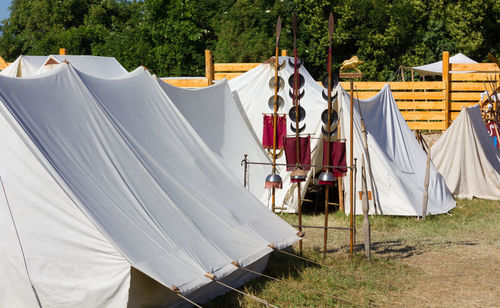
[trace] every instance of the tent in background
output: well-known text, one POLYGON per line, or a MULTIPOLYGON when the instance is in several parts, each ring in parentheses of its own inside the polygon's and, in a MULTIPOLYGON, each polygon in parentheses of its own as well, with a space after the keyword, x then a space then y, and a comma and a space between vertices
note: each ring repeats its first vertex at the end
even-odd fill
MULTIPOLYGON (((264 151, 248 120, 240 102, 234 99, 226 80, 222 80, 209 87, 194 89, 186 89, 176 87, 159 80, 160 85, 170 99, 212 151, 219 157, 238 180, 243 184, 244 171, 241 163, 246 153, 250 161, 272 162, 264 151)), ((264 204, 268 204, 269 191, 264 188, 265 179, 269 172, 269 167, 261 165, 248 165, 247 187, 250 192, 264 204)))
POLYGON ((479 104, 471 107, 463 108, 458 116, 447 130, 436 142, 431 149, 432 158, 433 162, 442 174, 450 191, 457 197, 472 199, 473 197, 494 200, 500 200, 500 153, 495 147, 487 132, 481 113, 479 104))
POLYGON ((117 77, 127 73, 126 69, 113 57, 106 57, 82 55, 52 55, 48 56, 20 56, 10 65, 7 68, 0 72, 1 75, 12 77, 29 77, 45 73, 64 61, 68 61, 76 68, 88 74, 109 78, 117 77))
MULTIPOLYGON (((0 137, 6 146, 1 149, 0 174, 4 189, 0 212, 1 235, 0 246, 0 274, 7 278, 0 281, 0 307, 37 306, 30 280, 43 306, 100 307, 123 307, 127 305, 139 305, 151 293, 149 288, 137 285, 145 280, 171 288, 176 287, 191 298, 202 301, 226 291, 205 276, 208 271, 227 284, 239 286, 254 275, 235 267, 232 262, 260 271, 264 268, 273 243, 278 248, 286 247, 297 240, 295 230, 264 207, 241 186, 189 125, 148 72, 141 68, 129 75, 114 79, 99 79, 75 70, 71 65, 63 64, 39 77, 23 79, 0 77, 0 137), (130 276, 132 266, 143 274, 130 276)), ((170 290, 163 288, 163 294, 154 301, 156 305, 187 304, 170 290)))
MULTIPOLYGON (((442 76, 442 61, 436 62, 420 66, 411 67, 410 69, 418 73, 422 76, 433 76, 431 75, 442 76)), ((477 62, 469 58, 461 53, 459 53, 450 57, 449 60, 450 63, 477 63, 477 62)), ((450 72, 453 73, 466 73, 464 70, 459 72, 450 72)))
MULTIPOLYGON (((247 72, 233 79, 228 81, 231 90, 240 101, 253 129, 262 144, 263 130, 263 113, 269 114, 274 111, 268 107, 268 99, 274 95, 274 89, 269 88, 269 80, 274 77, 274 68, 269 64, 262 64, 247 72)), ((322 159, 316 150, 319 144, 322 124, 321 119, 321 113, 328 106, 321 93, 322 89, 311 76, 307 71, 303 65, 299 70, 305 79, 305 84, 301 91, 305 91, 304 96, 300 101, 301 106, 305 109, 306 113, 305 119, 301 124, 305 123, 306 126, 301 135, 311 135, 311 140, 312 162, 315 163, 317 158, 322 159)), ((283 206, 288 208, 284 212, 296 212, 298 208, 296 194, 296 184, 290 184, 290 172, 286 172, 285 169, 278 166, 277 171, 283 180, 283 189, 276 189, 276 206, 283 206)), ((293 68, 287 62, 284 67, 279 72, 279 76, 283 78, 285 82, 284 90, 279 91, 279 95, 284 99, 284 106, 278 110, 278 114, 288 114, 289 110, 293 105, 293 101, 289 95, 291 88, 288 83, 288 79, 293 73, 293 68)), ((308 183, 312 177, 314 171, 314 167, 308 174, 308 179, 303 186, 302 193, 303 198, 306 192, 308 183)), ((290 128, 290 120, 287 115, 287 135, 295 135, 290 128)), ((286 163, 285 154, 281 158, 277 159, 277 163, 286 163)), ((291 57, 279 57, 280 64, 283 61, 288 62, 291 57)), ((267 174, 271 173, 271 166, 267 167, 267 174)), ((264 183, 265 179, 264 177, 261 182, 264 183)))
MULTIPOLYGON (((356 177, 356 184, 358 191, 361 187, 361 163, 362 155, 366 155, 363 147, 359 108, 363 116, 367 133, 367 138, 375 189, 372 193, 374 199, 369 201, 370 214, 375 214, 373 201, 376 200, 378 213, 384 215, 421 216, 427 155, 419 144, 400 113, 388 84, 377 94, 368 100, 360 100, 354 99, 354 119, 353 123, 354 143, 354 156, 357 160, 358 165, 356 177)), ((428 198, 427 214, 438 214, 445 213, 455 207, 455 201, 446 186, 444 180, 435 167, 431 164, 428 198)), ((350 111, 350 96, 338 85, 338 99, 340 107, 341 131, 342 137, 349 139, 350 111)), ((349 187, 347 176, 344 181, 346 206, 346 214, 349 214, 349 187)), ((361 203, 355 194, 356 199, 356 214, 362 214, 361 203)), ((371 190, 371 176, 367 174, 368 189, 371 190)), ((347 158, 350 154, 348 145, 347 150, 347 158)))
POLYGON ((43 64, 44 64, 47 59, 47 56, 28 56, 21 55, 17 59, 4 69, 0 73, 0 75, 12 77, 29 77, 35 75, 43 64))

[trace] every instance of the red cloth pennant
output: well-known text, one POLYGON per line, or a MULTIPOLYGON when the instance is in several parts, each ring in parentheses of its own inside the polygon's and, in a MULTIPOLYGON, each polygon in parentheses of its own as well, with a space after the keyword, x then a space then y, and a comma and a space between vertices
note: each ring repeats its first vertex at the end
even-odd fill
MULTIPOLYGON (((262 144, 264 149, 273 149, 273 115, 264 115, 263 120, 263 135, 262 144)), ((286 121, 286 115, 282 115, 277 117, 277 149, 284 149, 284 142, 283 140, 286 135, 286 128, 287 130, 286 121)))
MULTIPOLYGON (((296 139, 295 137, 286 137, 285 142, 285 151, 286 161, 289 166, 287 166, 287 171, 293 171, 297 162, 296 139)), ((310 165, 311 163, 310 137, 311 136, 306 137, 299 137, 300 145, 300 163, 304 165, 310 165)), ((310 166, 302 167, 303 170, 310 170, 310 166)))

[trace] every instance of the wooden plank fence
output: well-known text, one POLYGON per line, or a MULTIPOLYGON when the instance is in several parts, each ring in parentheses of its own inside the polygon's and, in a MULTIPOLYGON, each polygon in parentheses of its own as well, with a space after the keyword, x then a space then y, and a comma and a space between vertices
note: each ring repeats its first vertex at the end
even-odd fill
MULTIPOLYGON (((487 90, 491 92, 492 88, 498 89, 500 85, 500 70, 497 64, 491 63, 457 64, 449 63, 449 53, 445 51, 443 55, 443 72, 441 81, 414 81, 388 82, 397 104, 403 116, 411 129, 428 130, 445 130, 457 116, 463 106, 467 107, 481 102, 481 94, 487 90)), ((261 64, 262 63, 214 63, 211 50, 207 50, 205 54, 206 64, 206 74, 205 78, 175 79, 164 79, 164 81, 179 87, 202 87, 210 85, 215 81, 225 78, 229 80, 261 64)), ((375 96, 387 82, 371 82, 355 81, 354 86, 358 91, 359 98, 364 99, 375 96)), ((343 88, 348 92, 350 87, 349 82, 341 82, 343 88)), ((285 49, 281 55, 286 55, 285 49)))

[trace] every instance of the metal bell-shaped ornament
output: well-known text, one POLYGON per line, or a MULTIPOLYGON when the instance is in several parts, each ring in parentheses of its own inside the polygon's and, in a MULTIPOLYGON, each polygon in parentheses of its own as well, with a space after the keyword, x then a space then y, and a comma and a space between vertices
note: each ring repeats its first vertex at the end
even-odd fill
POLYGON ((319 184, 320 185, 333 185, 336 180, 336 178, 333 173, 327 170, 321 173, 318 178, 319 184))
POLYGON ((282 179, 279 175, 274 172, 273 172, 266 177, 265 187, 266 189, 271 188, 276 188, 281 189, 282 187, 282 179))
POLYGON ((307 177, 307 172, 300 167, 298 167, 292 171, 290 176, 292 184, 293 183, 299 183, 305 181, 307 177))

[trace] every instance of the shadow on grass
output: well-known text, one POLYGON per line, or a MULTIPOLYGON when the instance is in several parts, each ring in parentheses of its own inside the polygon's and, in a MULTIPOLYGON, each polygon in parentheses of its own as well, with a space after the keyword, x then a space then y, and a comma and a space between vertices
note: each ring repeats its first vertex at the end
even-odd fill
MULTIPOLYGON (((268 264, 263 274, 282 280, 295 280, 299 278, 304 270, 308 268, 318 268, 319 265, 291 256, 285 254, 275 250, 271 255, 269 259, 268 264)), ((242 302, 243 295, 233 291, 216 298, 209 302, 203 305, 203 307, 219 308, 220 307, 243 307, 242 302)), ((268 278, 262 277, 258 277, 248 282, 238 289, 248 294, 259 294, 262 290, 267 288, 269 283, 273 281, 268 278)), ((299 255, 292 249, 288 249, 285 251, 299 255)))
MULTIPOLYGON (((383 257, 387 260, 391 260, 406 259, 416 255, 424 254, 430 247, 435 246, 441 247, 446 246, 474 246, 480 243, 477 241, 456 241, 434 242, 428 239, 418 241, 415 245, 410 245, 400 240, 393 240, 373 242, 371 245, 372 254, 376 254, 383 257)), ((354 251, 364 254, 364 243, 359 243, 355 245, 354 251)), ((337 249, 330 250, 327 252, 335 252, 343 250, 348 250, 349 246, 345 245, 337 249)))

